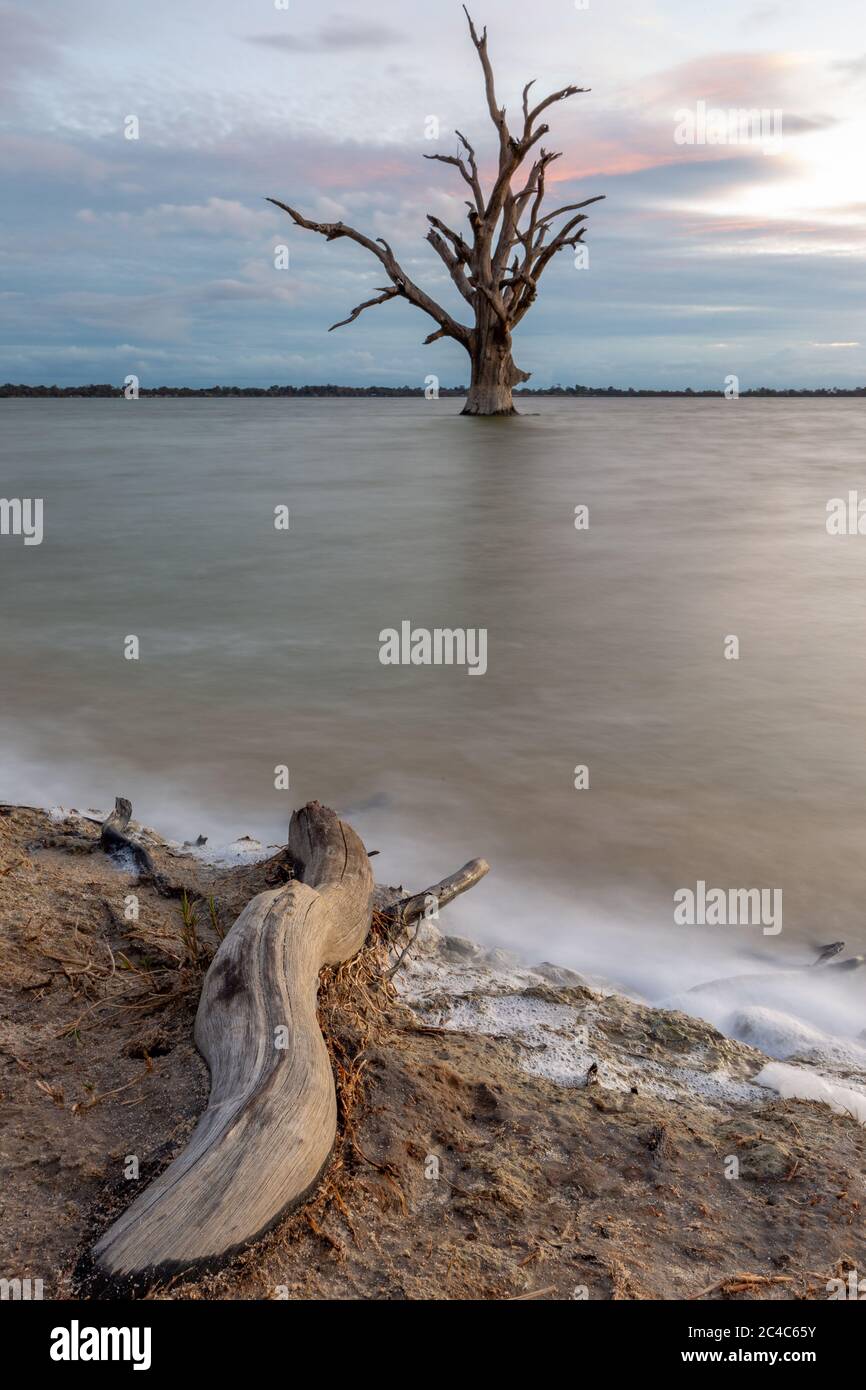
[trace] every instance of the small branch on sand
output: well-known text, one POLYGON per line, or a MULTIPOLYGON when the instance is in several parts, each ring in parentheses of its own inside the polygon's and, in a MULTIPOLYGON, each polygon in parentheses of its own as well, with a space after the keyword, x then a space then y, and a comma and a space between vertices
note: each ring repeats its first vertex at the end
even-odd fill
POLYGON ((489 865, 484 859, 475 859, 466 863, 460 870, 421 893, 401 899, 391 907, 380 914, 385 925, 392 930, 395 937, 414 922, 414 930, 397 960, 384 977, 390 981, 399 970, 416 940, 423 921, 438 913, 439 909, 473 886, 489 872, 489 865))
POLYGON ((489 864, 483 859, 472 859, 456 872, 423 892, 402 899, 382 914, 388 920, 402 927, 406 927, 428 915, 431 902, 435 910, 445 906, 455 898, 475 885, 489 872, 489 864))
POLYGON ((131 854, 140 873, 150 876, 154 873, 153 862, 147 850, 127 833, 132 811, 131 803, 126 798, 116 797, 114 809, 102 824, 99 844, 108 855, 116 855, 125 851, 131 854))
POLYGON ((771 1285, 789 1284, 795 1281, 791 1276, 768 1276, 743 1272, 730 1275, 690 1296, 688 1301, 695 1301, 717 1292, 728 1294, 744 1292, 771 1285))

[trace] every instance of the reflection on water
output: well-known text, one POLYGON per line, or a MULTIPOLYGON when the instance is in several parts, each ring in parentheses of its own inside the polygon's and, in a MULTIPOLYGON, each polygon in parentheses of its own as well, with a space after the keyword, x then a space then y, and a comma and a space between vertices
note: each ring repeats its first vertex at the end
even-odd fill
POLYGON ((866 947, 863 907, 866 767, 866 537, 828 537, 825 505, 862 481, 862 407, 857 401, 538 401, 521 421, 464 421, 453 401, 4 401, 2 494, 44 497, 46 538, 39 548, 1 539, 4 798, 99 807, 123 792, 141 819, 180 837, 283 836, 290 806, 315 796, 351 814, 386 875, 420 887, 478 853, 490 858, 495 872, 452 916, 452 927, 656 990, 661 967, 690 985, 747 948, 799 964, 811 939, 866 947), (783 890, 784 931, 773 939, 750 927, 673 927, 673 891, 696 884, 783 890), (486 628, 488 670, 481 679, 458 667, 381 666, 378 633, 407 619, 419 627, 486 628), (291 793, 274 790, 275 765, 290 766, 291 793), (274 507, 291 507, 290 532, 274 530, 274 507), (123 638, 139 636, 141 660, 123 660, 123 638), (590 790, 574 790, 574 768, 588 766, 590 790), (574 530, 574 508, 589 506, 589 530, 574 530), (725 637, 739 637, 740 660, 724 660, 725 637))

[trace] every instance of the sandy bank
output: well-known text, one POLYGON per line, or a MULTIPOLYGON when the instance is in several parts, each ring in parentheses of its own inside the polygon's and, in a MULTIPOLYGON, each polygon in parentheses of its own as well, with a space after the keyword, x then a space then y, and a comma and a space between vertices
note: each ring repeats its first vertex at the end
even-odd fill
MULTIPOLYGON (((826 1297, 826 1282, 846 1266, 866 1267, 862 1213, 866 1128, 818 1100, 785 1099, 756 1080, 773 1059, 685 1014, 659 1010, 589 987, 579 976, 546 964, 533 968, 426 926, 392 984, 386 977, 394 958, 375 940, 351 967, 324 973, 319 1006, 339 1084, 342 1112, 335 1158, 314 1201, 219 1274, 176 1284, 160 1297, 511 1298, 534 1293, 553 1298, 765 1297, 826 1297)), ((192 1043, 192 1022, 204 972, 218 941, 249 897, 289 872, 279 853, 261 862, 248 845, 217 864, 144 835, 161 877, 160 891, 98 850, 98 826, 86 820, 7 806, 0 817, 0 1089, 3 1109, 0 1274, 43 1279, 47 1298, 73 1295, 76 1263, 98 1232, 182 1146, 207 1098, 207 1072, 192 1043), (137 921, 129 918, 130 894, 139 897, 137 921)))

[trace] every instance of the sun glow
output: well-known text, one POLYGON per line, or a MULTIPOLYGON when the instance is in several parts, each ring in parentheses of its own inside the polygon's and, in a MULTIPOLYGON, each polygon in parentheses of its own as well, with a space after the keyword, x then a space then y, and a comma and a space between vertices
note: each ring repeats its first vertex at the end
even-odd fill
POLYGON ((866 138, 866 120, 850 120, 825 128, 783 137, 779 152, 766 155, 768 178, 735 184, 700 201, 679 204, 679 209, 738 224, 743 231, 754 232, 764 226, 772 234, 776 250, 829 250, 827 234, 832 232, 835 254, 863 254, 866 249, 866 166, 862 156, 866 138))

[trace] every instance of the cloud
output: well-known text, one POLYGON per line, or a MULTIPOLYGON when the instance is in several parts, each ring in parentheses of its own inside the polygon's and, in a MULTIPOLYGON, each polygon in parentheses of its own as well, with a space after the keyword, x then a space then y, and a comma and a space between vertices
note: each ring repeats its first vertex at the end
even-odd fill
POLYGON ((237 200, 229 200, 213 196, 204 204, 179 205, 167 203, 137 211, 126 210, 97 212, 90 208, 80 209, 76 215, 78 220, 89 225, 107 224, 115 226, 140 228, 151 234, 164 234, 192 232, 214 236, 240 238, 260 235, 275 225, 275 217, 271 212, 250 209, 237 200))
MULTIPOLYGON (((459 3, 451 16, 418 0, 383 0, 349 18, 346 0, 322 0, 260 25, 272 32, 239 36, 236 0, 210 0, 206 9, 153 0, 154 22, 129 35, 108 20, 110 0, 81 0, 74 17, 60 0, 13 6, 0 0, 0 29, 14 10, 15 80, 26 100, 3 112, 0 164, 7 172, 0 257, 3 350, 31 380, 115 380, 129 362, 150 361, 168 381, 209 384, 215 380, 416 380, 434 370, 447 385, 466 378, 465 355, 451 343, 419 348, 429 327, 423 315, 398 301, 329 336, 326 329, 376 290, 382 271, 359 247, 306 234, 261 200, 272 194, 319 220, 343 220, 390 241, 407 271, 462 318, 468 311, 425 239, 427 211, 465 231, 465 189, 455 170, 422 161, 423 153, 452 152, 451 134, 432 147, 423 136, 428 112, 475 140, 488 183, 495 163, 495 140, 459 3), (129 110, 141 114, 141 140, 124 141, 121 122, 129 110), (290 269, 276 271, 275 243, 290 245, 290 269)), ((863 373, 863 350, 808 346, 860 342, 866 265, 856 79, 864 74, 853 8, 850 28, 780 5, 778 28, 759 31, 768 51, 732 52, 737 36, 754 45, 746 22, 756 0, 732 0, 723 25, 694 14, 685 25, 663 15, 651 33, 640 0, 577 14, 571 5, 537 6, 529 32, 519 0, 501 0, 490 22, 500 95, 514 117, 527 75, 546 93, 574 78, 594 91, 552 111, 550 145, 565 152, 549 179, 555 206, 604 192, 608 200, 590 210, 590 271, 578 274, 569 256, 549 269, 536 306, 520 330, 520 360, 538 385, 555 379, 698 384, 707 372, 717 381, 721 352, 770 380, 863 373), (773 159, 742 146, 680 147, 674 141, 675 111, 701 100, 725 108, 782 108, 791 150, 773 159)))
POLYGON ((834 64, 835 70, 839 72, 852 81, 857 82, 866 79, 866 53, 856 58, 840 60, 834 64))
POLYGON ((0 72, 5 84, 13 82, 19 87, 29 73, 35 71, 41 75, 55 68, 61 60, 61 46, 54 28, 38 15, 10 4, 0 4, 0 72))
POLYGON ((736 52, 707 54, 677 65, 644 80, 640 85, 640 100, 656 107, 667 107, 702 100, 724 107, 762 108, 786 105, 790 108, 802 105, 804 77, 819 64, 813 54, 778 52, 736 52))
POLYGON ((383 25, 351 19, 336 15, 312 34, 305 35, 293 34, 280 35, 276 34, 249 35, 245 39, 249 43, 284 51, 301 53, 322 52, 349 52, 361 50, 375 50, 404 43, 404 35, 395 30, 383 25))
POLYGON ((49 135, 12 132, 0 134, 0 170, 8 174, 18 174, 33 178, 44 176, 61 179, 65 182, 103 182, 122 167, 131 167, 112 163, 94 150, 80 147, 69 141, 49 135))

